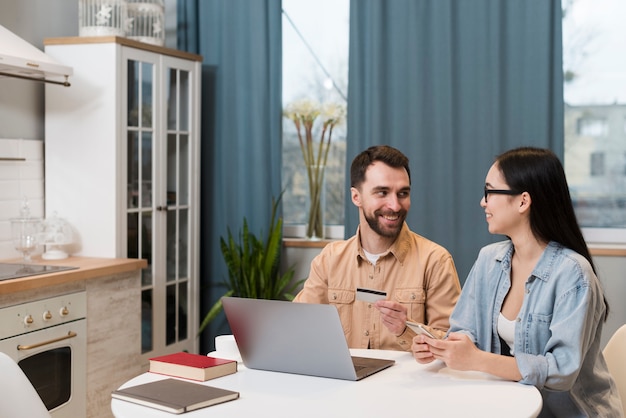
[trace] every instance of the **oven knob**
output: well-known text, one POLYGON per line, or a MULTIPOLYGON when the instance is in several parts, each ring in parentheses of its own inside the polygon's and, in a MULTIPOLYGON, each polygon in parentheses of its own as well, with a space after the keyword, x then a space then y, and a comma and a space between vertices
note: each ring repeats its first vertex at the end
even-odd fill
POLYGON ((29 325, 31 325, 34 321, 32 315, 29 314, 25 316, 24 320, 24 324, 28 326, 29 325))
POLYGON ((52 319, 52 315, 50 311, 45 311, 42 316, 44 321, 48 321, 48 320, 52 319))
POLYGON ((65 306, 59 310, 60 315, 63 317, 68 315, 69 313, 69 311, 67 307, 65 306))

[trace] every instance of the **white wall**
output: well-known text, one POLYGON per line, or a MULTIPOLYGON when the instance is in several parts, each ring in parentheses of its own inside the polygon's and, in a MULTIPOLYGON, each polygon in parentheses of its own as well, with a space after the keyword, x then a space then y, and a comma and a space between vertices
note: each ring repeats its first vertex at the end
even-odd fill
MULTIPOLYGON (((1 0, 0 5, 0 24, 36 47, 42 50, 45 37, 77 36, 78 32, 78 0, 1 0)), ((0 138, 18 138, 43 140, 45 135, 43 119, 44 105, 44 88, 42 83, 5 77, 0 77, 0 138)))
POLYGON ((44 213, 44 177, 43 142, 38 140, 8 139, 0 139, 0 259, 20 257, 20 253, 14 249, 11 237, 11 224, 10 219, 19 217, 23 199, 27 198, 32 218, 42 218, 44 213))
MULTIPOLYGON (((42 83, 5 77, 0 77, 0 158, 25 158, 25 161, 0 161, 0 259, 19 257, 21 255, 12 248, 10 218, 19 217, 19 211, 23 198, 27 196, 32 215, 36 217, 43 217, 44 211, 44 87, 42 83)), ((43 50, 43 40, 48 37, 75 36, 78 31, 78 1, 58 0, 3 0, 0 4, 0 24, 36 47, 43 50)))
POLYGON ((598 271, 598 275, 604 287, 606 297, 610 307, 610 313, 607 321, 604 325, 603 336, 601 345, 603 348, 610 337, 621 325, 626 323, 626 305, 623 300, 626 296, 626 257, 604 256, 594 256, 594 262, 598 271))

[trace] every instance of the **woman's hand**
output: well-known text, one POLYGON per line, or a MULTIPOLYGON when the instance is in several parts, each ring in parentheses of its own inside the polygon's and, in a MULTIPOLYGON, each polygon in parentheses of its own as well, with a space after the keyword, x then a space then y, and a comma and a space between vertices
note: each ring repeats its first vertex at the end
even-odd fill
POLYGON ((435 358, 431 352, 429 347, 428 341, 435 340, 424 335, 416 335, 413 339, 411 349, 414 357, 418 363, 425 364, 429 363, 435 360, 435 358))
MULTIPOLYGON (((444 340, 425 337, 421 336, 415 337, 412 347, 416 347, 416 339, 421 337, 428 346, 428 350, 432 353, 433 358, 441 360, 451 369, 466 371, 478 371, 488 373, 508 380, 519 381, 522 377, 514 357, 492 353, 480 350, 465 333, 449 333, 448 337, 444 340)), ((425 358, 425 354, 421 354, 419 358, 425 358)))
POLYGON ((460 333, 450 333, 447 339, 442 340, 426 338, 426 342, 433 357, 443 361, 448 368, 459 370, 477 370, 476 365, 482 352, 474 344, 467 335, 460 333))

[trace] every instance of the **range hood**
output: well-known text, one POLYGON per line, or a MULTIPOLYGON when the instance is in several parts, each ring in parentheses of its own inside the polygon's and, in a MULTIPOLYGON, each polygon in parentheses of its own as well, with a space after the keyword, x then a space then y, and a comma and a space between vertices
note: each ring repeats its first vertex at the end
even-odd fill
POLYGON ((73 68, 62 65, 51 58, 42 51, 13 33, 0 24, 0 77, 4 76, 38 81, 69 86, 68 77, 73 74, 73 68))

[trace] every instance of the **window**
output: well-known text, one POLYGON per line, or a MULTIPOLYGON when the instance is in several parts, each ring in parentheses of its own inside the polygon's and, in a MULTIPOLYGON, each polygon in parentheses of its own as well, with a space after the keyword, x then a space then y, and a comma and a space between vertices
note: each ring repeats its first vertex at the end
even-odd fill
POLYGON ((579 118, 577 122, 577 131, 578 135, 582 136, 603 137, 607 136, 608 126, 605 119, 583 118, 579 118))
POLYGON ((591 164, 590 174, 592 177, 603 176, 605 172, 604 158, 605 154, 601 152, 593 152, 590 157, 591 157, 590 165, 591 164))
POLYGON ((623 41, 626 37, 626 27, 623 23, 623 18, 626 14, 626 2, 619 0, 563 0, 563 39, 564 95, 565 105, 564 114, 565 144, 564 165, 577 215, 589 245, 622 245, 626 243, 626 56, 623 52, 623 41))
MULTIPOLYGON (((347 106, 349 18, 349 0, 283 0, 283 108, 292 101, 305 98, 314 100, 320 103, 337 102, 347 106)), ((282 173, 284 194, 283 200, 284 236, 304 236, 308 202, 308 182, 300 145, 295 127, 291 120, 283 117, 283 162, 282 173)), ((340 226, 337 233, 326 235, 332 238, 342 238, 345 202, 346 122, 334 129, 325 172, 325 198, 324 221, 328 233, 329 225, 340 226)))

